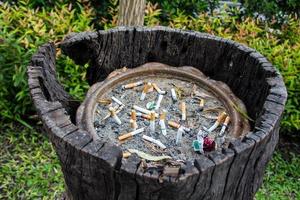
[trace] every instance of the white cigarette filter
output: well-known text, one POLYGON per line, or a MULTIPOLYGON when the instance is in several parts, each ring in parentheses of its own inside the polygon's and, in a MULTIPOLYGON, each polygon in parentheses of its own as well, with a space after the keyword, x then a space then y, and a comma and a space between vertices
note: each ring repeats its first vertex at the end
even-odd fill
POLYGON ((168 92, 165 91, 163 91, 156 85, 158 84, 152 83, 153 88, 160 94, 164 95, 168 92))
POLYGON ((151 83, 148 82, 144 87, 141 95, 140 100, 143 101, 145 99, 146 95, 146 94, 152 86, 151 83))
POLYGON ((230 118, 228 115, 225 119, 225 120, 222 126, 221 130, 219 134, 220 137, 224 136, 225 132, 225 131, 227 127, 230 122, 230 118))
MULTIPOLYGON (((133 108, 134 109, 140 112, 145 114, 150 115, 152 111, 145 109, 136 105, 134 105, 133 108)), ((155 113, 155 117, 158 117, 158 115, 159 114, 155 113)))
POLYGON ((182 120, 185 121, 186 119, 186 103, 185 102, 181 102, 180 108, 181 110, 182 116, 182 120))
POLYGON ((174 88, 171 89, 171 94, 173 101, 177 101, 177 96, 174 88))
POLYGON ((182 127, 179 127, 178 132, 177 130, 176 140, 176 144, 177 144, 181 143, 182 139, 182 134, 183 136, 184 131, 182 127))
POLYGON ((143 81, 137 81, 139 82, 130 83, 122 86, 123 89, 130 89, 138 86, 143 85, 143 81))
POLYGON ((150 131, 151 133, 155 133, 155 114, 156 113, 152 112, 150 114, 150 131))
POLYGON ((131 132, 123 134, 117 138, 121 141, 124 140, 140 133, 144 132, 145 128, 143 128, 145 127, 141 128, 131 132))
POLYGON ((144 135, 141 137, 145 140, 157 145, 158 146, 162 149, 166 149, 166 146, 160 141, 146 135, 144 135))
POLYGON ((160 114, 159 126, 160 124, 161 130, 163 135, 166 136, 167 134, 166 126, 165 121, 167 111, 166 110, 162 110, 164 111, 160 114))
POLYGON ((120 100, 113 96, 112 95, 111 99, 121 106, 124 106, 126 104, 123 104, 120 100))
POLYGON ((158 110, 160 107, 161 102, 163 98, 163 96, 161 93, 158 97, 158 99, 156 103, 155 110, 158 110))
POLYGON ((120 119, 116 114, 116 112, 114 108, 113 107, 109 107, 109 110, 113 119, 114 119, 117 124, 121 125, 122 123, 120 119))

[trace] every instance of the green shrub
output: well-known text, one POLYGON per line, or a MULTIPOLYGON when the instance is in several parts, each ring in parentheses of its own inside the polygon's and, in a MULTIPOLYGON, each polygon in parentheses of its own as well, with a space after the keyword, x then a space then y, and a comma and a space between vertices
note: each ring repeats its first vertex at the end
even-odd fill
POLYGON ((244 0, 243 3, 244 8, 245 6, 246 15, 251 16, 256 13, 258 14, 262 14, 269 19, 271 19, 275 17, 278 21, 284 19, 284 15, 291 15, 297 14, 299 17, 300 13, 300 1, 298 0, 289 0, 285 1, 279 0, 263 0, 265 1, 257 0, 244 0))
MULTIPOLYGON (((67 5, 63 5, 57 6, 50 11, 43 9, 35 10, 27 8, 28 1, 19 1, 19 6, 10 6, 6 3, 0 7, 0 61, 1 65, 0 72, 0 104, 1 120, 15 120, 27 126, 28 118, 32 112, 32 104, 28 92, 26 73, 26 68, 32 55, 40 45, 46 42, 51 41, 58 43, 62 40, 64 36, 71 32, 77 32, 91 30, 91 18, 92 10, 83 8, 78 11, 74 10, 69 10, 67 5)), ((67 78, 61 78, 67 90, 78 96, 82 95, 84 91, 87 87, 85 83, 79 84, 77 82, 82 80, 83 69, 73 64, 70 60, 61 57, 58 51, 58 62, 61 74, 67 78), (75 81, 73 77, 80 78, 75 82, 70 83, 70 80, 75 81), (64 71, 72 73, 72 74, 63 73, 64 71), (69 87, 77 87, 72 89, 69 87)))

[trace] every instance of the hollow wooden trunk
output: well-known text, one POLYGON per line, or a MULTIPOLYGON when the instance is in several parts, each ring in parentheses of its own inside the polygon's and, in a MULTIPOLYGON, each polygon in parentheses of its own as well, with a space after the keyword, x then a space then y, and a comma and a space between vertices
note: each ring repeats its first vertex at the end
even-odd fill
POLYGON ((178 177, 165 177, 159 182, 157 173, 144 172, 140 160, 137 156, 132 156, 128 159, 122 159, 122 153, 117 146, 99 141, 94 141, 88 132, 80 129, 75 125, 75 113, 79 105, 63 88, 57 80, 55 66, 55 47, 51 43, 43 45, 33 57, 28 72, 30 91, 34 104, 60 160, 65 179, 67 199, 117 199, 121 200, 138 199, 171 199, 175 200, 198 199, 252 199, 262 182, 265 168, 271 157, 278 140, 278 133, 280 122, 287 96, 286 90, 281 76, 269 62, 260 54, 254 50, 232 41, 201 33, 196 32, 176 30, 163 27, 149 28, 140 28, 120 27, 109 31, 87 32, 70 35, 61 44, 62 51, 79 64, 90 63, 87 72, 87 79, 90 85, 105 79, 108 74, 116 69, 124 67, 133 68, 148 62, 159 62, 174 66, 192 66, 198 68, 207 76, 213 79, 227 83, 236 96, 240 98, 246 106, 250 116, 254 121, 250 123, 252 128, 250 132, 242 139, 237 140, 231 143, 228 148, 221 151, 214 151, 191 162, 187 162, 184 168, 184 173, 178 177))

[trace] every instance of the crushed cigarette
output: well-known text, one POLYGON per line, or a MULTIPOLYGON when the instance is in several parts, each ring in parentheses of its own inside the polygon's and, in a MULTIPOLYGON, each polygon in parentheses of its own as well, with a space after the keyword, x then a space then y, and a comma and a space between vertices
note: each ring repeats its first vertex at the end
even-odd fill
POLYGON ((145 128, 144 127, 139 129, 138 129, 134 131, 124 134, 118 137, 119 140, 121 141, 131 137, 140 133, 144 132, 145 128))
POLYGON ((144 84, 143 81, 137 81, 139 82, 130 83, 126 85, 124 85, 123 84, 122 89, 130 89, 144 84))
POLYGON ((145 140, 157 145, 158 146, 162 149, 166 149, 166 146, 160 141, 146 135, 144 135, 141 137, 145 140))
POLYGON ((149 101, 146 105, 146 107, 148 110, 152 110, 155 109, 156 105, 155 102, 151 101, 150 103, 149 101))
POLYGON ((169 159, 173 159, 169 156, 153 156, 144 152, 134 149, 129 149, 127 150, 131 153, 135 153, 140 157, 146 160, 153 161, 157 161, 169 159))

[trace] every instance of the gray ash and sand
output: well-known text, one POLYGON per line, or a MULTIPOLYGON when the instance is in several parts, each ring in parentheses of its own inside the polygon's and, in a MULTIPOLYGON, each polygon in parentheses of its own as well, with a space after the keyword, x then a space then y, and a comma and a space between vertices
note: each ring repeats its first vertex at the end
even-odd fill
MULTIPOLYGON (((175 160, 192 160, 196 158, 200 155, 194 151, 192 145, 193 140, 195 140, 198 130, 203 126, 208 127, 212 126, 216 119, 210 119, 203 116, 203 111, 200 111, 199 106, 199 100, 192 98, 190 94, 191 94, 194 83, 175 79, 154 77, 140 78, 138 79, 133 79, 122 82, 117 86, 113 88, 106 93, 102 95, 100 99, 111 99, 111 96, 115 96, 126 105, 124 109, 117 114, 123 124, 119 125, 110 117, 104 121, 100 120, 109 113, 108 108, 110 106, 98 104, 97 107, 98 112, 95 113, 94 119, 94 125, 97 133, 102 141, 109 141, 120 146, 123 151, 130 149, 136 149, 152 155, 169 155, 175 160), (130 115, 133 105, 137 105, 143 108, 146 108, 146 104, 152 101, 156 102, 159 94, 154 90, 146 95, 145 101, 140 101, 140 98, 143 86, 139 86, 132 89, 123 90, 121 86, 128 83, 138 81, 140 80, 147 82, 156 83, 161 90, 167 91, 162 100, 159 111, 155 111, 158 113, 163 109, 167 110, 167 114, 165 122, 167 127, 167 134, 165 137, 161 132, 158 118, 155 123, 156 125, 155 133, 150 133, 149 127, 150 121, 137 116, 138 128, 146 127, 146 131, 130 138, 123 143, 119 143, 118 136, 133 131, 130 127, 130 115), (142 138, 143 134, 150 136, 162 142, 168 148, 161 152, 153 151, 147 146, 142 138), (177 129, 171 127, 166 123, 170 120, 180 122, 180 124, 192 129, 191 131, 183 134, 181 145, 176 145, 176 141, 177 129), (171 88, 175 87, 171 83, 183 89, 188 95, 174 103, 171 96, 171 88), (187 115, 187 121, 181 121, 181 113, 179 107, 181 101, 186 101, 187 115)), ((204 109, 219 107, 224 107, 222 103, 211 93, 205 90, 197 85, 196 90, 203 92, 213 97, 205 99, 204 109)), ((220 125, 216 130, 208 136, 214 139, 221 129, 220 125)), ((231 139, 226 129, 226 140, 231 139)), ((112 107, 118 105, 113 101, 112 107)))

